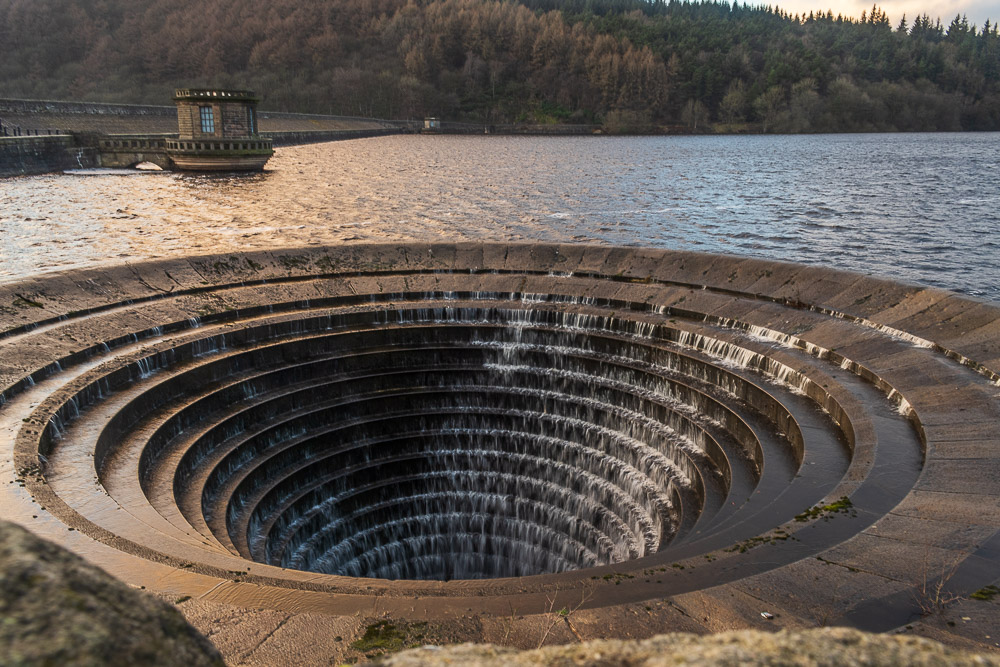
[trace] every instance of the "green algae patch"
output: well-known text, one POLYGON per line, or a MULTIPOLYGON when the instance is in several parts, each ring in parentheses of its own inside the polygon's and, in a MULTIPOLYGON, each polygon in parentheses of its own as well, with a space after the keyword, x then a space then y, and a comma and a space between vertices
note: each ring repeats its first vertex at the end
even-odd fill
POLYGON ((40 309, 44 307, 42 303, 27 296, 20 294, 15 294, 16 298, 13 302, 13 305, 20 308, 38 308, 40 309))
POLYGON ((370 659, 383 655, 394 653, 407 648, 412 648, 419 645, 424 636, 425 623, 397 623, 387 620, 383 620, 371 624, 367 626, 363 635, 351 644, 351 648, 363 654, 370 659))
POLYGON ((970 599, 982 601, 990 601, 1000 593, 1000 588, 993 585, 988 585, 976 591, 970 595, 970 599))
MULTIPOLYGON (((776 529, 768 534, 750 538, 723 550, 728 553, 744 553, 756 547, 767 544, 773 544, 791 539, 795 540, 797 539, 783 529, 776 529)), ((714 559, 709 558, 709 563, 714 559)))
POLYGON ((828 519, 837 514, 848 514, 852 516, 856 516, 856 512, 853 508, 853 504, 848 497, 844 496, 836 501, 827 505, 818 505, 807 510, 795 516, 795 521, 800 522, 804 522, 819 518, 828 519))

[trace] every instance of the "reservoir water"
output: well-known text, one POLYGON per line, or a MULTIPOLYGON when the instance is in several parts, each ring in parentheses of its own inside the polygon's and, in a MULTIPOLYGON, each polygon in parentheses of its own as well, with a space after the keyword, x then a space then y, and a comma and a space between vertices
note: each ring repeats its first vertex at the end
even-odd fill
POLYGON ((280 148, 263 173, 246 176, 98 170, 0 180, 0 282, 61 269, 179 255, 319 244, 405 240, 536 240, 654 246, 744 255, 824 265, 945 288, 1000 302, 1000 134, 900 134, 715 137, 512 137, 400 136, 280 148))

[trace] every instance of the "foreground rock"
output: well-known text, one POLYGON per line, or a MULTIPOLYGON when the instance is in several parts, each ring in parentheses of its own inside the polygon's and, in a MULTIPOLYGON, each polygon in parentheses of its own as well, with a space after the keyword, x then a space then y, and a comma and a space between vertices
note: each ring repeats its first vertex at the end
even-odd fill
POLYGON ((641 641, 606 640, 523 651, 489 645, 468 644, 447 648, 429 647, 411 650, 384 659, 378 664, 399 667, 458 665, 465 667, 537 666, 578 666, 651 667, 681 665, 745 666, 810 665, 892 666, 901 665, 925 666, 1000 665, 1000 658, 964 653, 929 640, 911 637, 870 634, 847 628, 826 628, 806 631, 769 633, 752 631, 733 632, 714 635, 668 634, 641 641))
POLYGON ((151 596, 131 589, 75 555, 10 523, 0 521, 0 663, 8 665, 182 665, 189 667, 223 664, 222 658, 209 641, 198 633, 172 606, 151 596))

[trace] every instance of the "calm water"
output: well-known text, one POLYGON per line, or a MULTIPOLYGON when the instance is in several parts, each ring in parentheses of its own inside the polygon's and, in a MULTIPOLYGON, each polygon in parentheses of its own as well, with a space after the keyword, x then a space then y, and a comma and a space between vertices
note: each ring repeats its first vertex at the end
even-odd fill
POLYGON ((545 240, 657 246, 755 256, 826 265, 944 287, 1000 302, 1000 134, 762 136, 758 137, 565 138, 400 136, 279 149, 263 174, 247 176, 197 176, 158 172, 88 172, 0 180, 0 282, 57 269, 194 253, 313 244, 414 239, 545 240))

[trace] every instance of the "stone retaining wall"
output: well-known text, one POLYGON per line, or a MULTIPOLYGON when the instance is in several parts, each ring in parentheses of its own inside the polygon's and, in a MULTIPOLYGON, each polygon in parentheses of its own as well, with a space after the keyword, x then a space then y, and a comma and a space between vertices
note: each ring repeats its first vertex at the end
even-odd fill
POLYGON ((168 116, 175 117, 176 111, 174 106, 94 103, 86 102, 72 102, 41 100, 0 99, 0 114, 47 113, 63 113, 130 116, 140 115, 151 116, 168 116))
POLYGON ((98 166, 98 155, 95 148, 79 146, 75 138, 70 135, 57 135, 53 136, 21 137, 0 137, 0 177, 5 177, 46 173, 75 168, 88 168, 98 166))
POLYGON ((566 135, 589 135, 600 133, 601 126, 597 125, 518 124, 485 124, 442 121, 439 129, 430 131, 428 133, 457 134, 477 134, 561 136, 566 135))
POLYGON ((382 128, 378 129, 348 130, 286 132, 261 132, 262 135, 272 139, 274 146, 285 146, 364 138, 404 133, 405 130, 394 128, 382 128))

